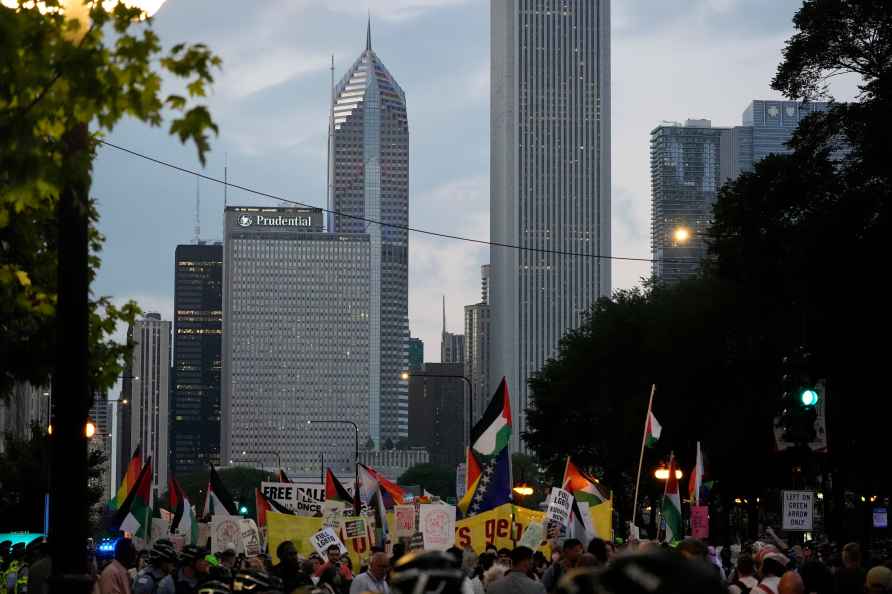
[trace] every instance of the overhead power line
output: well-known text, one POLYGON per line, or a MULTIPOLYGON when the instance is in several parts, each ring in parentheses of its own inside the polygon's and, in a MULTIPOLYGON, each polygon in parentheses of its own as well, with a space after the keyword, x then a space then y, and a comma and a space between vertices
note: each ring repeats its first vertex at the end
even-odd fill
POLYGON ((205 174, 201 172, 177 165, 104 140, 99 139, 100 143, 109 147, 162 166, 203 179, 259 196, 295 205, 301 207, 318 209, 324 212, 343 217, 381 226, 399 229, 414 233, 435 237, 477 244, 537 253, 609 260, 650 263, 659 261, 666 262, 684 262, 688 259, 657 259, 636 257, 610 256, 544 248, 531 247, 491 241, 417 228, 406 225, 395 224, 350 214, 322 207, 311 205, 252 188, 243 186, 205 174))

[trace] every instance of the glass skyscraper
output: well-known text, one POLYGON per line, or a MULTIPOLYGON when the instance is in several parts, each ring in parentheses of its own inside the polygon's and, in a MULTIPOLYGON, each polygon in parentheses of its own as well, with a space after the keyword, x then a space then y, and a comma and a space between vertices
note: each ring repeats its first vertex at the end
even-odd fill
POLYGON ((332 148, 330 208, 339 213, 329 219, 329 231, 341 234, 367 234, 370 253, 370 370, 373 378, 368 405, 370 435, 378 447, 388 439, 395 443, 408 436, 408 385, 399 375, 408 368, 408 245, 409 179, 409 136, 404 92, 373 50, 369 28, 364 50, 334 89, 334 103, 332 107, 332 148), (371 224, 364 218, 400 226, 394 227, 371 224))
POLYGON ((220 412, 222 356, 222 338, 223 248, 221 243, 178 245, 175 252, 174 342, 173 385, 171 402, 170 471, 176 474, 205 470, 210 462, 218 466, 220 462, 220 412))
POLYGON ((325 457, 326 465, 340 473, 351 474, 354 461, 354 428, 341 424, 319 423, 325 420, 346 420, 356 422, 361 444, 369 437, 369 395, 374 384, 370 369, 370 255, 368 234, 324 233, 321 209, 294 208, 228 207, 225 211, 224 234, 223 405, 221 462, 269 467, 280 459, 285 470, 299 474, 318 471, 320 455, 325 457))
POLYGON ((610 260, 594 256, 610 256, 610 0, 491 0, 491 187, 490 220, 492 241, 524 248, 516 249, 493 246, 490 251, 492 324, 490 382, 497 385, 502 376, 507 377, 515 422, 511 446, 521 448, 520 434, 526 429, 527 379, 556 353, 561 337, 579 325, 594 301, 610 293, 610 260), (550 251, 568 252, 574 255, 555 254, 550 251))

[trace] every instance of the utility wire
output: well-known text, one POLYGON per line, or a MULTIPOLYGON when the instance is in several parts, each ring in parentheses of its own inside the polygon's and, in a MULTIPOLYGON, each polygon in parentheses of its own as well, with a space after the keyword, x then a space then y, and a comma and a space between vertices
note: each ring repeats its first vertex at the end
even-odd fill
POLYGON ((530 247, 484 240, 468 237, 416 228, 406 225, 395 224, 341 212, 296 201, 272 194, 219 179, 194 170, 183 167, 100 139, 99 143, 147 161, 229 187, 241 190, 251 194, 276 200, 302 207, 318 209, 327 213, 372 224, 399 229, 414 233, 477 244, 499 247, 537 253, 621 261, 638 262, 685 262, 689 259, 658 259, 600 255, 541 248, 530 247))

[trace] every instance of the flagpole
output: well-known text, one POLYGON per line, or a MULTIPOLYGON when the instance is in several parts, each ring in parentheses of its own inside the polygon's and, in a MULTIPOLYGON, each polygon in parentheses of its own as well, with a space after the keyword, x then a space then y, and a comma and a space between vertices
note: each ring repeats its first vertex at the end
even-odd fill
POLYGON ((643 458, 647 433, 647 428, 653 400, 655 392, 655 384, 652 385, 645 421, 641 445, 640 455, 635 490, 631 525, 634 526, 636 518, 640 481, 643 463, 643 458))

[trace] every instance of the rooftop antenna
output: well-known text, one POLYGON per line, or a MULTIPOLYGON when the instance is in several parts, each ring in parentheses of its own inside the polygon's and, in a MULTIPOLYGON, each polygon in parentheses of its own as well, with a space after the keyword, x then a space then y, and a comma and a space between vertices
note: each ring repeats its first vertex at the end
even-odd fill
POLYGON ((201 244, 200 235, 200 178, 196 177, 196 189, 195 212, 194 239, 195 244, 201 244))

